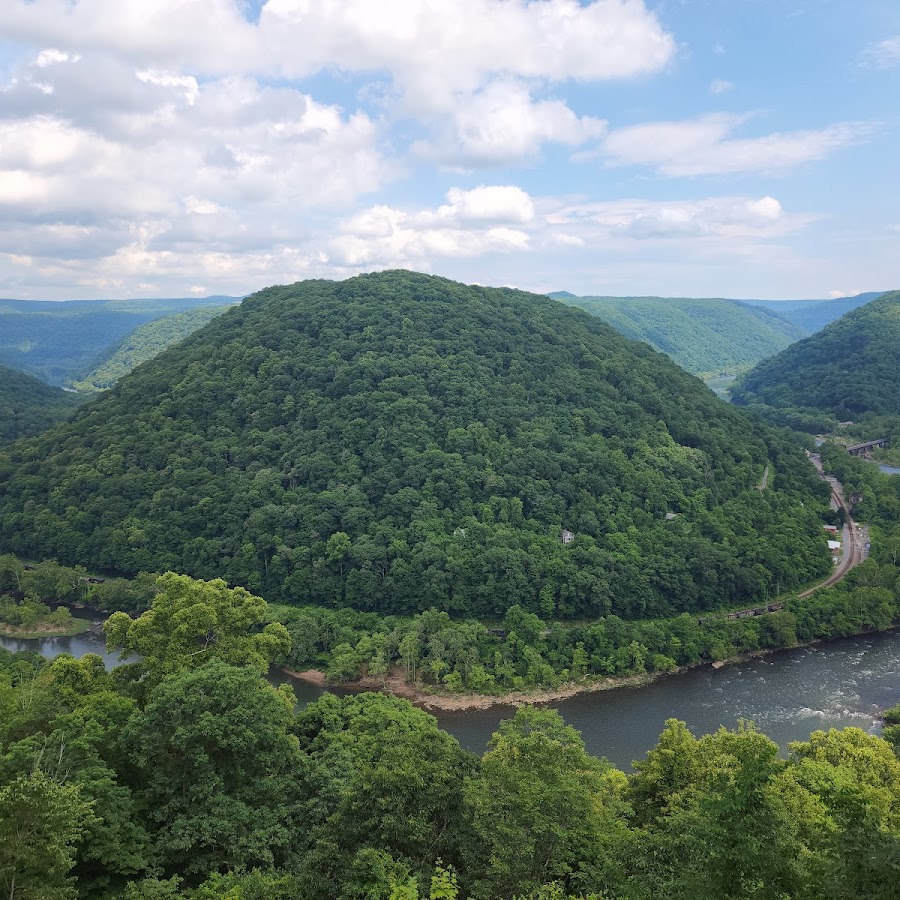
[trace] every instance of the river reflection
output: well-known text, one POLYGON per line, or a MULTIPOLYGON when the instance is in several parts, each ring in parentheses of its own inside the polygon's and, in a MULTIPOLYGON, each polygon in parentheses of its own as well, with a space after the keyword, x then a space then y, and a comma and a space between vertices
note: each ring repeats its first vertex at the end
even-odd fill
MULTIPOLYGON (((741 717, 752 720, 784 749, 790 741, 805 740, 814 729, 854 726, 876 733, 877 712, 900 701, 900 631, 845 639, 814 647, 786 651, 716 670, 709 666, 659 680, 647 686, 587 694, 552 704, 584 737, 588 751, 626 768, 655 744, 667 718, 683 719, 697 735, 712 732, 722 725, 733 729, 741 717)), ((464 747, 481 753, 500 720, 513 714, 511 707, 498 706, 487 710, 435 713, 440 725, 456 737, 464 747)), ((37 649, 44 655, 98 653, 112 666, 118 659, 106 653, 102 634, 87 633, 73 637, 23 641, 0 637, 0 645, 8 649, 37 649)), ((318 699, 326 690, 274 672, 269 681, 292 684, 301 706, 318 699)))

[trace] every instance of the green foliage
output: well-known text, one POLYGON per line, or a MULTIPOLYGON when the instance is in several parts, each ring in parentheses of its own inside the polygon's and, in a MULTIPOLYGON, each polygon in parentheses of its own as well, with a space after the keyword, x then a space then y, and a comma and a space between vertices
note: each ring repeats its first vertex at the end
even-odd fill
MULTIPOLYGON (((540 900, 761 900, 894 900, 900 849, 900 761, 886 741, 856 729, 815 733, 781 760, 773 743, 749 725, 696 739, 681 722, 669 721, 659 741, 630 776, 587 754, 580 737, 555 711, 525 707, 501 724, 482 760, 466 752, 425 713, 396 697, 373 694, 325 697, 296 714, 291 695, 272 689, 255 671, 212 660, 200 668, 165 677, 136 700, 131 685, 104 670, 100 657, 61 657, 35 670, 0 655, 0 889, 5 897, 101 900, 373 900, 474 897, 540 900)), ((526 635, 532 622, 517 609, 506 618, 526 635)))
MULTIPOLYGON (((873 556, 840 584, 802 599, 788 596, 782 611, 730 621, 722 613, 636 621, 607 616, 585 623, 552 625, 515 605, 506 612, 502 629, 490 629, 476 620, 452 620, 447 613, 433 610, 407 618, 320 608, 273 607, 269 614, 285 623, 293 646, 284 661, 290 669, 319 668, 334 682, 352 681, 365 673, 380 677, 401 671, 408 680, 446 690, 491 694, 534 688, 554 688, 565 682, 656 673, 732 657, 747 652, 795 646, 804 643, 888 628, 900 622, 900 533, 877 534, 873 556)), ((868 465, 878 479, 889 480, 868 465)))
POLYGON ((422 878, 436 856, 458 867, 470 832, 462 795, 464 779, 475 771, 475 758, 461 749, 456 740, 438 728, 434 718, 397 698, 373 693, 341 698, 327 695, 298 714, 296 725, 302 748, 309 760, 308 783, 311 787, 306 812, 309 831, 301 861, 304 896, 329 898, 337 895, 333 885, 354 881, 363 897, 375 882, 386 888, 397 876, 398 865, 405 873, 401 881, 414 874, 422 878))
POLYGON ((63 634, 68 635, 80 633, 89 627, 89 622, 76 620, 67 609, 60 607, 54 610, 39 601, 26 597, 20 601, 11 596, 0 594, 0 630, 23 636, 31 634, 63 634))
POLYGON ((466 784, 466 799, 472 810, 473 824, 484 872, 478 892, 490 897, 508 897, 519 891, 531 892, 550 880, 571 884, 576 872, 599 868, 604 847, 614 835, 616 815, 622 812, 621 792, 626 783, 622 774, 587 755, 579 733, 565 725, 556 711, 524 707, 493 736, 478 777, 466 784))
POLYGON ((245 666, 262 674, 266 671, 274 658, 285 654, 290 646, 288 634, 283 625, 271 622, 257 632, 256 627, 265 621, 267 613, 266 602, 241 588, 230 589, 221 579, 206 582, 169 572, 157 579, 158 592, 152 601, 150 609, 134 619, 124 612, 115 612, 104 624, 109 650, 119 649, 123 657, 135 653, 142 658, 137 665, 153 679, 201 667, 211 660, 220 660, 231 665, 245 666))
POLYGON ((0 366, 0 447, 21 437, 33 435, 45 430, 68 417, 84 402, 85 398, 48 385, 30 375, 0 366))
POLYGON ((194 880, 220 868, 284 865, 299 823, 299 780, 303 767, 297 739, 290 734, 293 699, 267 685, 252 668, 238 670, 217 659, 196 670, 166 677, 150 692, 144 709, 133 714, 124 730, 123 741, 128 750, 132 788, 140 791, 144 803, 146 826, 167 875, 179 873, 194 880))
POLYGON ((21 775, 0 788, 0 892, 11 900, 65 900, 76 897, 75 885, 68 875, 74 861, 74 847, 91 815, 90 805, 83 800, 77 787, 59 783, 38 770, 27 775, 21 775))
POLYGON ((184 339, 228 308, 224 306, 214 306, 186 311, 154 320, 138 327, 109 349, 105 358, 82 378, 72 381, 73 386, 80 391, 101 391, 110 388, 122 377, 138 365, 154 357, 170 346, 184 339))
POLYGON ((900 413, 900 291, 892 291, 850 312, 812 336, 801 341, 758 365, 735 385, 732 394, 735 403, 761 405, 813 416, 824 411, 838 420, 857 419, 865 413, 896 416, 900 413))
POLYGON ((73 871, 83 892, 100 893, 123 886, 126 880, 147 869, 149 848, 146 833, 137 820, 133 791, 119 783, 115 767, 120 767, 124 758, 118 743, 118 737, 134 709, 134 702, 111 691, 111 680, 106 677, 100 659, 92 657, 99 664, 99 673, 91 662, 61 657, 49 668, 48 676, 61 702, 57 708, 60 712, 48 734, 29 736, 12 745, 5 758, 0 757, 0 772, 7 778, 37 770, 57 780, 77 786, 82 799, 91 805, 92 815, 87 822, 78 861, 73 871))
POLYGON ((900 560, 900 478, 882 473, 878 467, 870 462, 848 454, 845 449, 827 441, 820 449, 823 461, 828 471, 836 476, 843 485, 845 495, 854 499, 853 509, 856 518, 879 526, 874 536, 872 550, 874 558, 881 562, 896 566, 900 560))
POLYGON ((464 285, 408 272, 387 272, 338 282, 311 281, 258 293, 133 372, 66 424, 0 453, 0 543, 3 549, 121 573, 173 569, 201 578, 223 577, 273 601, 411 614, 436 606, 454 614, 498 618, 513 604, 542 617, 659 616, 755 601, 761 593, 800 585, 828 568, 818 525, 828 497, 792 438, 746 419, 661 355, 621 337, 599 320, 541 296, 464 285), (778 474, 766 492, 754 490, 768 464, 778 474), (563 526, 576 535, 569 545, 559 540, 563 526))
POLYGON ((668 355, 683 368, 697 375, 741 371, 784 349, 808 332, 783 319, 776 309, 768 310, 735 300, 645 297, 577 297, 567 294, 550 294, 566 303, 580 308, 602 319, 628 338, 644 341, 668 355))

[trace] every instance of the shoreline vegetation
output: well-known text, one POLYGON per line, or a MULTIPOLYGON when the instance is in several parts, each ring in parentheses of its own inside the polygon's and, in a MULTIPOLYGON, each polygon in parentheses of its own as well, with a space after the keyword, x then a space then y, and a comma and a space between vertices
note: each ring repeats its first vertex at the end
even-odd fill
POLYGON ((55 609, 43 601, 49 598, 37 596, 32 592, 18 593, 4 592, 0 587, 0 635, 13 638, 30 639, 38 639, 46 637, 64 637, 77 635, 89 629, 90 622, 75 618, 65 606, 59 606, 55 609))
MULTIPOLYGON (((415 705, 430 711, 455 712, 485 710, 498 706, 518 707, 528 705, 541 705, 559 702, 583 695, 646 686, 664 677, 677 676, 707 666, 717 669, 784 652, 827 644, 830 639, 818 638, 801 644, 742 652, 726 659, 713 661, 706 660, 665 671, 651 672, 621 676, 604 676, 580 682, 570 682, 555 688, 514 691, 504 694, 450 694, 423 683, 410 684, 404 680, 401 666, 386 679, 365 675, 353 681, 338 683, 329 681, 324 670, 313 668, 296 672, 286 667, 276 666, 278 672, 300 682, 323 688, 337 688, 350 693, 378 692, 403 698, 415 705)), ((900 631, 900 623, 887 628, 867 628, 841 637, 856 637, 900 631)), ((900 704, 886 711, 881 717, 890 724, 892 712, 900 725, 900 704)))
MULTIPOLYGON (((267 604, 266 621, 286 628, 291 645, 275 659, 277 666, 310 682, 342 686, 354 690, 387 690, 429 709, 457 710, 555 701, 582 693, 650 683, 657 675, 683 671, 705 664, 719 665, 768 651, 899 627, 900 611, 900 485, 866 461, 850 457, 833 443, 822 447, 823 463, 843 484, 846 495, 854 499, 854 516, 872 523, 872 555, 840 583, 803 597, 788 594, 779 610, 775 597, 765 598, 775 611, 759 615, 735 615, 735 609, 689 610, 669 618, 624 618, 613 614, 566 622, 546 620, 513 604, 502 618, 486 620, 452 618, 447 612, 431 609, 409 616, 392 616, 346 608, 267 604)), ((10 556, 0 557, 0 593, 16 593, 40 600, 95 607, 106 613, 144 611, 158 591, 156 575, 143 573, 131 579, 90 577, 84 569, 71 569, 49 561, 27 565, 10 556)))
POLYGON ((571 682, 552 689, 517 691, 497 695, 481 694, 450 694, 423 683, 411 684, 405 681, 400 667, 385 679, 367 675, 353 681, 338 684, 328 681, 325 672, 319 669, 309 669, 299 672, 278 666, 278 671, 296 680, 323 688, 339 687, 346 691, 357 693, 372 691, 393 695, 408 700, 415 705, 431 711, 468 711, 483 710, 498 706, 514 707, 552 703, 580 695, 628 687, 639 687, 650 683, 663 675, 683 673, 694 667, 680 667, 669 672, 646 673, 581 682, 571 682))
POLYGON ((40 639, 50 637, 73 637, 88 631, 91 624, 88 620, 73 619, 69 625, 63 625, 46 622, 30 626, 14 626, 4 622, 0 622, 0 636, 17 639, 40 639))

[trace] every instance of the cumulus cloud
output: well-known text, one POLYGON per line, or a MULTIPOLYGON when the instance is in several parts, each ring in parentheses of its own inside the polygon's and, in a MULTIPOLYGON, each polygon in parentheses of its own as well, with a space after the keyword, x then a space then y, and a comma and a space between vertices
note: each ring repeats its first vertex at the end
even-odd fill
POLYGON ((787 213, 776 198, 728 196, 673 202, 632 199, 574 204, 554 197, 534 199, 517 186, 482 186, 470 191, 450 189, 444 204, 435 208, 403 209, 386 205, 374 206, 342 221, 340 234, 328 242, 326 251, 330 264, 350 271, 401 266, 429 269, 442 262, 477 257, 499 258, 552 248, 572 255, 621 248, 654 242, 661 247, 670 242, 713 243, 721 247, 740 246, 743 251, 757 243, 775 240, 800 229, 813 220, 811 216, 787 213))
POLYGON ((526 84, 504 80, 492 83, 470 97, 456 99, 443 126, 437 125, 435 139, 418 143, 413 150, 419 154, 443 162, 467 166, 497 165, 520 161, 536 154, 545 142, 556 142, 576 146, 602 135, 606 129, 605 121, 590 117, 579 117, 561 100, 535 100, 526 84))
POLYGON ((610 165, 639 165, 652 167, 664 175, 675 176, 717 175, 783 171, 804 163, 822 159, 837 150, 861 141, 873 131, 873 124, 857 122, 838 123, 819 130, 807 130, 775 133, 755 138, 731 138, 730 133, 750 117, 745 115, 712 114, 689 120, 647 123, 613 130, 603 142, 602 149, 610 165))
POLYGON ((331 65, 350 71, 388 71, 410 91, 423 78, 431 85, 439 80, 453 90, 477 86, 487 73, 498 72, 556 80, 623 78, 660 70, 673 57, 675 42, 641 0, 597 0, 584 4, 571 0, 429 0, 380 0, 267 0, 256 23, 247 21, 237 0, 106 0, 7 0, 0 9, 0 25, 7 37, 63 48, 125 51, 132 58, 178 65, 187 58, 212 75, 236 65, 303 76, 331 65))
POLYGON ((535 217, 534 204, 529 195, 518 186, 481 186, 472 190, 451 189, 446 195, 447 203, 435 209, 403 210, 381 205, 362 211, 341 223, 340 234, 329 242, 329 255, 337 265, 351 268, 370 267, 417 266, 444 257, 471 257, 525 250, 529 245, 531 235, 521 227, 531 223, 535 217))
POLYGON ((562 96, 565 85, 635 77, 662 71, 673 57, 676 41, 642 0, 345 0, 267 0, 251 22, 244 0, 6 0, 0 4, 0 34, 19 50, 0 85, 0 205, 7 252, 2 273, 10 289, 41 271, 45 282, 117 290, 129 284, 151 291, 189 270, 198 284, 240 285, 313 272, 329 258, 331 234, 340 246, 354 237, 335 221, 395 223, 394 254, 479 253, 481 245, 502 252, 528 247, 535 211, 527 193, 491 187, 449 194, 445 205, 415 214, 383 205, 351 215, 409 166, 433 163, 469 169, 532 161, 551 143, 575 148, 603 137, 605 122, 576 112, 562 96), (312 95, 304 79, 315 75, 367 85, 342 107, 312 95))
POLYGON ((577 142, 594 129, 557 100, 530 102, 531 85, 627 78, 662 70, 673 57, 676 42, 642 0, 595 0, 584 5, 576 0, 408 0, 267 0, 256 23, 247 21, 237 0, 80 0, 9 0, 0 7, 0 29, 10 38, 61 48, 50 52, 64 56, 68 52, 123 55, 148 73, 166 72, 165 78, 189 79, 195 76, 245 75, 302 78, 327 69, 356 74, 386 76, 397 113, 417 118, 450 114, 459 126, 456 151, 475 160, 496 160, 502 139, 511 138, 514 153, 527 156, 542 139, 577 142), (491 123, 505 92, 515 104, 503 123, 491 123), (184 71, 188 59, 194 71, 184 71))
POLYGON ((245 75, 199 81, 161 69, 135 69, 105 58, 95 65, 88 56, 77 62, 59 57, 53 67, 40 67, 40 78, 51 80, 52 93, 33 91, 37 62, 20 72, 0 95, 0 203, 7 221, 17 222, 24 232, 35 219, 45 222, 90 224, 117 219, 152 234, 157 248, 184 236, 193 217, 220 215, 224 233, 232 220, 243 219, 249 233, 289 239, 298 222, 318 208, 349 208, 364 193, 375 189, 391 176, 393 165, 379 151, 379 125, 363 113, 348 114, 292 88, 267 86, 245 75))

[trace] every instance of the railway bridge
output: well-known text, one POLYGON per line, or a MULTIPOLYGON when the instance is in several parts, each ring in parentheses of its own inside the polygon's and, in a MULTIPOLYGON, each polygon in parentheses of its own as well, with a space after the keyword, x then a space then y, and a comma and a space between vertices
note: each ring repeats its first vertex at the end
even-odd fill
POLYGON ((847 448, 847 452, 853 456, 865 455, 873 449, 885 447, 888 442, 888 438, 883 438, 853 445, 847 448))

